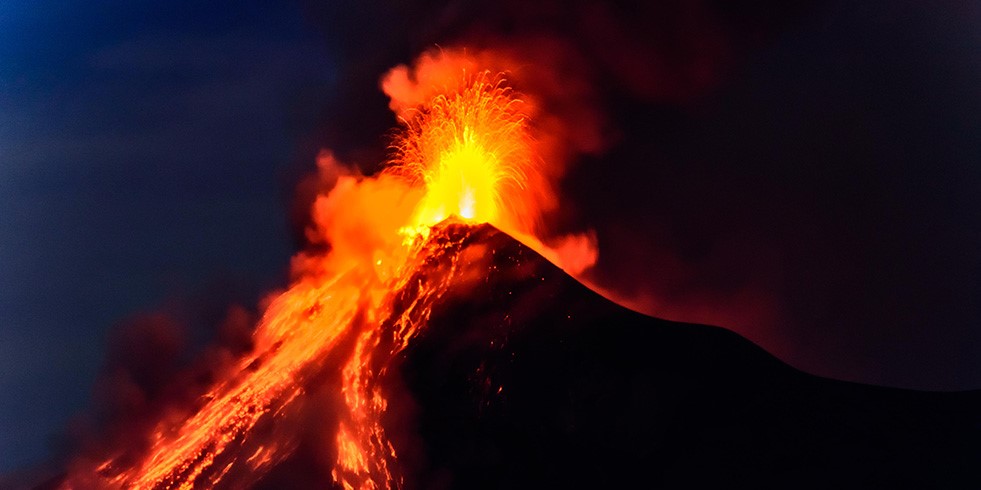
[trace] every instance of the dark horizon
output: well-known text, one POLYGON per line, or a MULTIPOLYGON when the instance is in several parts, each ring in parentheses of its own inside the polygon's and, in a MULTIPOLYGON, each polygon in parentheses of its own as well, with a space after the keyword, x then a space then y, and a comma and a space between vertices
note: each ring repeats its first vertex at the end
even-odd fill
POLYGON ((252 2, 154 4, 138 2, 14 2, 0 6, 0 230, 0 328, 0 390, 0 473, 42 461, 74 430, 72 419, 90 404, 113 330, 147 312, 162 312, 183 328, 188 351, 209 341, 229 304, 253 309, 263 293, 285 285, 289 256, 302 245, 303 214, 295 189, 324 147, 371 171, 383 158, 386 131, 395 124, 377 84, 381 73, 435 45, 487 47, 513 40, 547 39, 568 47, 568 80, 589 82, 584 126, 596 125, 601 143, 572 162, 562 183, 564 204, 557 228, 597 231, 601 260, 591 280, 632 298, 647 314, 728 327, 787 362, 814 374, 881 385, 938 390, 981 389, 981 256, 979 101, 979 8, 965 1, 929 7, 909 1, 884 6, 861 2, 809 2, 790 8, 773 1, 731 8, 715 2, 655 2, 636 13, 615 3, 603 8, 584 1, 564 10, 546 2, 534 9, 506 2, 489 5, 383 2, 373 4, 301 2, 271 9, 252 2))

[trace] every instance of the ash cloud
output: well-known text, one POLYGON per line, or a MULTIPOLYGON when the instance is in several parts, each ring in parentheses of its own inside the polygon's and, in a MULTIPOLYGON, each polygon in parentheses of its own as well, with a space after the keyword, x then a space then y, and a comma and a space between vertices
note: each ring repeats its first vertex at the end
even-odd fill
POLYGON ((586 280, 641 311, 676 320, 726 325, 792 364, 813 373, 852 380, 923 389, 960 389, 981 386, 977 361, 981 338, 969 328, 981 319, 976 282, 967 271, 977 270, 977 205, 973 193, 980 176, 969 168, 981 153, 969 130, 978 108, 979 69, 969 61, 977 43, 970 24, 978 11, 957 0, 932 9, 912 2, 884 4, 817 1, 731 3, 710 1, 598 2, 310 2, 306 9, 345 64, 345 84, 323 115, 320 144, 371 173, 384 158, 384 134, 393 124, 386 99, 377 89, 377 76, 435 47, 491 54, 506 63, 520 89, 541 101, 540 133, 554 137, 554 177, 561 178, 560 201, 547 221, 555 233, 594 229, 600 248, 599 263, 586 280))
MULTIPOLYGON (((75 417, 57 440, 55 461, 46 468, 34 469, 37 473, 24 480, 31 484, 56 485, 75 468, 89 468, 111 457, 125 455, 117 461, 124 462, 138 458, 146 448, 155 426, 162 420, 182 417, 194 410, 205 392, 216 383, 230 375, 238 359, 252 350, 252 334, 257 318, 253 311, 225 300, 231 295, 227 292, 206 291, 199 296, 173 300, 156 311, 138 314, 121 321, 109 330, 106 359, 93 389, 91 408, 75 417)), ((71 481, 82 485, 86 480, 84 474, 71 481)))
MULTIPOLYGON (((776 3, 739 9, 723 8, 711 2, 659 2, 634 4, 622 2, 454 2, 444 5, 398 2, 364 5, 310 3, 312 18, 320 20, 330 43, 342 46, 340 58, 349 60, 347 91, 324 114, 323 145, 370 174, 384 158, 384 143, 379 141, 387 108, 398 112, 413 106, 441 79, 437 58, 458 57, 461 64, 505 73, 509 83, 532 103, 532 118, 545 181, 562 184, 544 202, 541 235, 558 237, 552 244, 561 255, 588 256, 587 265, 596 261, 595 248, 599 242, 599 265, 582 278, 618 300, 645 312, 678 320, 725 325, 764 343, 781 316, 769 274, 777 265, 761 262, 754 269, 769 271, 759 276, 740 260, 753 255, 744 245, 734 252, 725 248, 738 240, 731 229, 701 233, 700 237, 675 236, 691 232, 668 221, 656 223, 650 219, 671 211, 661 202, 650 203, 649 194, 680 186, 694 193, 681 162, 667 161, 660 147, 649 148, 649 142, 667 143, 676 118, 694 110, 717 90, 750 50, 764 45, 811 8, 808 4, 791 7, 776 3), (399 64, 381 82, 391 100, 378 99, 376 76, 399 64), (707 252, 700 255, 679 248, 696 238, 707 252), (349 31, 355 24, 368 32, 356 34, 349 31), (354 38, 367 39, 366 43, 349 45, 354 38), (348 100, 358 100, 357 110, 348 106, 348 100), (413 68, 406 66, 424 52, 413 68), (374 131, 358 130, 378 124, 374 131)), ((301 195, 296 209, 310 209, 315 194, 308 191, 301 195)), ((314 219, 301 212, 295 222, 304 227, 314 219)))

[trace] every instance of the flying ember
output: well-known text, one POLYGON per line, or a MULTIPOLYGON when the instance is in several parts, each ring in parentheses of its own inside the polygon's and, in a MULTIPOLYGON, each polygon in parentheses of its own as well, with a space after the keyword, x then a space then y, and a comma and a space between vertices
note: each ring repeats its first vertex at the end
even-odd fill
POLYGON ((396 154, 391 170, 425 186, 426 193, 413 218, 413 224, 424 229, 436 224, 451 215, 456 215, 468 221, 496 223, 509 214, 503 196, 514 196, 524 184, 525 169, 535 161, 528 140, 525 117, 520 111, 521 103, 504 84, 503 80, 482 72, 467 78, 464 89, 448 95, 436 95, 429 104, 409 114, 404 121, 405 126, 395 146, 396 154))
POLYGON ((252 336, 254 347, 188 411, 160 414, 140 449, 106 449, 100 454, 75 461, 64 488, 210 488, 219 484, 235 487, 249 486, 295 451, 301 430, 291 421, 311 386, 329 384, 338 405, 323 416, 335 418, 331 470, 334 481, 346 489, 380 489, 401 487, 397 448, 387 436, 381 420, 390 403, 380 380, 395 358, 425 326, 432 304, 450 288, 460 260, 455 254, 464 238, 436 225, 449 219, 468 224, 490 223, 541 250, 549 251, 533 235, 534 197, 541 189, 528 189, 538 163, 523 102, 500 75, 459 65, 451 56, 434 55, 422 58, 428 68, 437 67, 441 77, 409 80, 407 67, 396 68, 385 81, 390 95, 399 80, 410 84, 419 100, 413 104, 401 103, 397 111, 400 121, 387 167, 376 177, 359 177, 343 171, 326 153, 319 163, 322 171, 337 176, 333 189, 315 201, 309 239, 329 245, 329 252, 304 252, 294 258, 295 283, 270 301, 252 336))

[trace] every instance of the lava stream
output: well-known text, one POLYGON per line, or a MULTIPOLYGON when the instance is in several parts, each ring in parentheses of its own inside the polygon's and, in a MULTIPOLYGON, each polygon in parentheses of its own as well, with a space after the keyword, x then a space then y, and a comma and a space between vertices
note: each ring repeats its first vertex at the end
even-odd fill
MULTIPOLYGON (((536 162, 522 100, 513 93, 501 76, 461 69, 447 71, 454 76, 432 89, 436 93, 414 106, 398 111, 402 125, 393 144, 393 156, 387 168, 376 177, 341 176, 330 193, 317 198, 310 236, 331 246, 328 254, 302 253, 294 261, 301 278, 269 305, 254 332, 254 352, 238 361, 233 376, 215 384, 190 416, 160 419, 140 451, 116 451, 97 461, 76 464, 65 483, 65 488, 210 488, 220 484, 242 486, 242 480, 229 480, 231 474, 247 474, 253 483, 295 450, 295 439, 257 436, 261 426, 275 426, 303 394, 306 379, 333 359, 341 368, 338 390, 342 406, 337 420, 332 477, 346 489, 383 489, 403 486, 397 466, 398 449, 387 438, 380 419, 389 405, 379 380, 396 356, 426 324, 432 304, 450 288, 459 258, 454 255, 463 237, 433 233, 437 224, 451 217, 468 224, 491 223, 543 251, 544 247, 533 236, 537 189, 528 189, 536 162)), ((445 62, 437 56, 428 62, 445 62)))

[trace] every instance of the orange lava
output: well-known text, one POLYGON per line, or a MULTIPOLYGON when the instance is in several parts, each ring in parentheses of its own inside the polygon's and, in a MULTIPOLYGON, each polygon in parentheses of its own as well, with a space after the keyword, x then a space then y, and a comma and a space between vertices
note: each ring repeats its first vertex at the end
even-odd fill
MULTIPOLYGON (((303 253, 293 260, 299 279, 268 306, 254 332, 254 352, 239 360, 233 376, 215 384, 192 414, 161 419, 140 451, 119 451, 98 461, 75 462, 65 488, 210 488, 220 483, 242 486, 242 480, 227 481, 232 472, 252 474, 256 480, 293 452, 295 440, 258 437, 259 427, 274 431, 303 393, 309 375, 332 360, 341 367, 339 390, 342 407, 337 417, 333 467, 333 480, 346 489, 381 489, 401 487, 402 480, 397 467, 399 449, 390 442, 380 421, 389 405, 379 380, 392 361, 426 325, 431 305, 451 286, 452 273, 423 282, 416 275, 433 257, 447 253, 452 244, 428 240, 433 226, 452 216, 469 223, 491 223, 559 259, 535 238, 529 212, 535 205, 526 187, 537 164, 523 103, 500 76, 455 65, 449 57, 430 56, 427 62, 439 65, 443 84, 423 88, 434 93, 414 105, 399 107, 401 127, 393 143, 393 158, 383 173, 371 178, 341 175, 331 192, 316 199, 310 238, 331 245, 329 254, 303 253), (412 304, 396 306, 399 291, 412 291, 412 304)), ((400 67, 402 82, 421 83, 406 78, 408 68, 400 67)), ((324 170, 337 171, 329 160, 324 170)), ((590 261, 577 256, 570 261, 590 261)))
POLYGON ((396 152, 393 164, 388 171, 407 177, 413 183, 424 186, 426 191, 413 216, 412 228, 425 230, 452 215, 471 222, 483 223, 488 222, 511 228, 511 223, 506 223, 507 218, 515 216, 506 199, 519 193, 525 182, 528 169, 534 161, 520 99, 512 98, 512 93, 500 78, 492 78, 485 72, 472 76, 464 90, 435 96, 428 105, 409 114, 395 145, 396 152))

